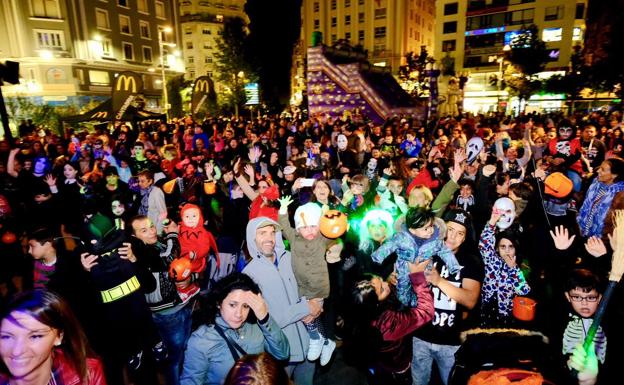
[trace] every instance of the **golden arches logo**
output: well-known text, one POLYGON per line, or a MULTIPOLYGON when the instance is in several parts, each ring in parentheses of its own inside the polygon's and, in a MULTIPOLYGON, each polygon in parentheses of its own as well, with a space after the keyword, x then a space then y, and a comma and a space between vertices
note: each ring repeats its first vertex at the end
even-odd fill
POLYGON ((116 90, 121 90, 130 91, 130 89, 132 93, 136 93, 137 91, 137 86, 135 78, 133 76, 123 75, 122 75, 118 78, 117 83, 116 90))
POLYGON ((209 88, 209 82, 206 80, 200 80, 197 82, 196 89, 199 91, 204 92, 208 92, 209 88))
POLYGON ((101 112, 97 112, 92 115, 92 118, 106 118, 108 114, 106 111, 99 111, 101 112))

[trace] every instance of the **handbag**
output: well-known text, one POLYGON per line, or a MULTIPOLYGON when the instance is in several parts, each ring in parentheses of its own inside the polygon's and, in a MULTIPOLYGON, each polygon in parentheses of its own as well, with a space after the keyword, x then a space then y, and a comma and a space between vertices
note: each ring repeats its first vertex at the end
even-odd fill
POLYGON ((233 358, 235 362, 242 356, 247 354, 243 348, 225 334, 224 330, 219 326, 215 322, 214 327, 217 332, 226 342, 233 358))

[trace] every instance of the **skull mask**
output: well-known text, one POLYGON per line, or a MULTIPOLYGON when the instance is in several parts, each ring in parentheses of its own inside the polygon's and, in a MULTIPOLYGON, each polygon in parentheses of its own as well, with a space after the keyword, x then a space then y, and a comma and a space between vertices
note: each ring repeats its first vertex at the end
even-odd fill
POLYGON ((496 224, 499 229, 504 230, 510 227, 514 220, 516 215, 515 206, 513 201, 509 198, 504 197, 498 199, 494 204, 494 210, 502 215, 499 219, 496 224))

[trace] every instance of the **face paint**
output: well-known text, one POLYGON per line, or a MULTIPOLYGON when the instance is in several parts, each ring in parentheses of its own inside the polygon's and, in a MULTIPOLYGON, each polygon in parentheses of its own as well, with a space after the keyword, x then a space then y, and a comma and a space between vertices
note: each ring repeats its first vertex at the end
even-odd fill
POLYGON ((568 139, 572 136, 573 130, 571 127, 561 127, 559 129, 558 128, 559 136, 561 139, 566 140, 568 139))
POLYGON ((515 206, 512 200, 508 198, 504 197, 498 199, 494 204, 494 208, 497 212, 501 213, 501 217, 499 219, 496 224, 499 229, 504 230, 510 227, 514 220, 516 215, 515 206))
POLYGON ((118 200, 113 200, 111 204, 112 213, 116 216, 118 217, 122 216, 125 211, 125 207, 123 203, 122 203, 118 200))
POLYGON ((337 140, 337 145, 339 150, 344 151, 347 147, 348 142, 346 136, 341 134, 342 135, 338 135, 337 140))

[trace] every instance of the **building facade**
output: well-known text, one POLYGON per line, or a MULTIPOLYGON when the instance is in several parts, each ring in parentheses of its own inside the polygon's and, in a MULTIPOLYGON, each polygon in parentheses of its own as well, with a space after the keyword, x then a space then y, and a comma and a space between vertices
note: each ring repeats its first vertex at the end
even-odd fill
MULTIPOLYGON (((539 38, 546 42, 550 59, 540 77, 546 77, 567 70, 574 45, 583 45, 587 0, 443 0, 438 2, 436 9, 436 18, 435 59, 444 65, 452 65, 456 73, 469 74, 464 94, 464 109, 473 112, 485 112, 505 108, 504 104, 500 104, 501 100, 506 100, 507 93, 500 90, 500 80, 506 65, 503 56, 505 46, 510 44, 521 28, 534 24, 538 27, 539 38)), ((544 110, 561 108, 563 96, 548 96, 540 98, 536 96, 532 108, 544 110)))
POLYGON ((376 65, 390 67, 395 74, 398 70, 399 66, 405 62, 405 54, 409 52, 420 52, 421 46, 425 46, 429 52, 432 52, 434 42, 435 0, 302 0, 302 26, 301 35, 304 51, 312 45, 312 32, 321 32, 324 44, 331 45, 341 39, 347 40, 352 46, 360 45, 368 51, 370 62, 376 65))
MULTIPOLYGON (((216 78, 215 58, 216 42, 221 33, 225 21, 229 18, 238 17, 243 19, 248 25, 249 19, 244 10, 246 0, 228 0, 214 1, 180 0, 179 4, 182 47, 186 70, 185 79, 192 80, 200 76, 207 75, 216 78)), ((220 87, 217 82, 216 87, 220 87)))
POLYGON ((177 22, 177 11, 172 0, 0 0, 0 32, 5 38, 0 40, 0 59, 20 62, 21 85, 4 86, 6 97, 19 96, 33 97, 39 102, 51 102, 59 104, 74 103, 82 106, 90 98, 103 99, 109 96, 115 76, 124 71, 134 71, 142 75, 147 106, 153 108, 162 107, 162 90, 161 51, 167 76, 177 75, 182 69, 174 53, 177 36, 175 29, 170 28, 177 22))

